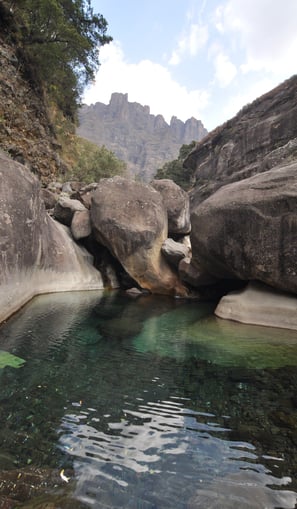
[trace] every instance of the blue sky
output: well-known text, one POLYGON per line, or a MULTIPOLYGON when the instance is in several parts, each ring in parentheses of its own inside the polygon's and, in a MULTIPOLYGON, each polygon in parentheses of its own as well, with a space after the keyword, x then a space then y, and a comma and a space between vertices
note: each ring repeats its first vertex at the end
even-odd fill
POLYGON ((84 100, 88 105, 98 101, 108 104, 112 92, 128 93, 128 101, 150 106, 151 114, 162 114, 168 123, 173 115, 184 121, 192 116, 201 120, 207 129, 211 130, 233 116, 245 105, 297 72, 297 0, 195 0, 92 0, 94 12, 103 14, 109 25, 108 33, 113 37, 113 42, 100 49, 100 67, 95 83, 86 90, 84 100))

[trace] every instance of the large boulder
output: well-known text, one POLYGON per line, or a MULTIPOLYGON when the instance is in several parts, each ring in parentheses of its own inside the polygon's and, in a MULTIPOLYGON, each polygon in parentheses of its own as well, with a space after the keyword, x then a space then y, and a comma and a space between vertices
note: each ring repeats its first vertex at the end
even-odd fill
POLYGON ((72 219, 71 224, 71 232, 75 240, 77 240, 88 237, 91 233, 91 229, 90 214, 89 210, 85 209, 86 210, 80 210, 75 212, 72 219))
POLYGON ((209 198, 193 209, 191 217, 192 227, 191 237, 193 256, 193 263, 205 270, 206 274, 225 279, 259 280, 277 289, 297 293, 297 161, 285 166, 280 166, 242 181, 227 185, 221 188, 209 198))
POLYGON ((102 278, 99 272, 92 266, 91 257, 86 251, 76 245, 72 239, 67 228, 53 220, 46 212, 43 200, 40 195, 40 186, 38 180, 22 165, 15 162, 2 152, 0 152, 0 270, 1 277, 0 294, 0 321, 5 319, 37 294, 59 291, 94 289, 103 288, 102 278))
POLYGON ((161 253, 162 244, 167 237, 167 213, 161 195, 150 186, 120 177, 116 177, 108 179, 102 179, 93 194, 90 212, 93 233, 97 241, 107 247, 114 257, 118 259, 126 271, 141 287, 149 290, 154 293, 186 295, 186 291, 175 272, 170 267, 161 253))
POLYGON ((85 211, 86 209, 84 205, 80 201, 75 199, 71 199, 70 197, 64 195, 60 197, 55 205, 54 210, 54 216, 56 220, 65 225, 70 227, 75 212, 80 211, 85 211))
POLYGON ((191 229, 190 217, 189 196, 183 189, 170 179, 162 179, 160 180, 153 180, 151 184, 157 191, 159 191, 163 198, 165 206, 167 210, 168 218, 168 235, 184 235, 189 233, 191 229))

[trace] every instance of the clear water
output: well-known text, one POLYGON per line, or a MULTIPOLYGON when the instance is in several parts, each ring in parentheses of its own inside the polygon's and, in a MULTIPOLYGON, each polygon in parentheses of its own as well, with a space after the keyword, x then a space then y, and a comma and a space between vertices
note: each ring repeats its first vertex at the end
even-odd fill
POLYGON ((24 364, 8 365, 0 369, 0 503, 2 482, 9 472, 33 472, 38 468, 56 475, 60 481, 29 497, 14 496, 13 485, 4 495, 17 499, 25 508, 129 508, 134 509, 295 508, 297 496, 297 332, 243 325, 216 319, 210 304, 148 296, 135 299, 115 293, 84 292, 48 295, 37 298, 0 328, 0 349, 23 359, 24 364), (68 482, 58 475, 63 470, 68 482))

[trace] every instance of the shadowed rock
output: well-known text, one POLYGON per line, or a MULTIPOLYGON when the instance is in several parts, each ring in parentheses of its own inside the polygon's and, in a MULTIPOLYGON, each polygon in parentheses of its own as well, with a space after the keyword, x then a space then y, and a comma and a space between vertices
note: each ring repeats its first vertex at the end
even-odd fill
POLYGON ((187 256, 189 256, 189 250, 186 246, 179 242, 177 242, 170 238, 169 238, 164 241, 164 242, 161 249, 163 254, 166 258, 173 266, 178 267, 180 261, 187 256))
POLYGON ((83 204, 79 201, 65 196, 61 196, 57 202, 54 209, 54 217, 61 223, 67 226, 70 226, 75 212, 78 211, 82 211, 86 210, 83 204))
POLYGON ((266 172, 242 181, 225 186, 199 205, 195 207, 192 213, 192 232, 191 236, 193 255, 193 262, 213 276, 224 279, 258 280, 281 290, 297 293, 297 162, 284 166, 280 166, 266 172))
POLYGON ((50 189, 42 188, 41 191, 41 197, 43 200, 45 204, 46 209, 53 209, 58 199, 58 196, 54 193, 49 190, 50 189))
POLYGON ((151 185, 162 195, 168 216, 168 235, 183 235, 189 233, 191 229, 190 217, 189 198, 188 194, 182 189, 176 183, 169 179, 153 180, 151 185))

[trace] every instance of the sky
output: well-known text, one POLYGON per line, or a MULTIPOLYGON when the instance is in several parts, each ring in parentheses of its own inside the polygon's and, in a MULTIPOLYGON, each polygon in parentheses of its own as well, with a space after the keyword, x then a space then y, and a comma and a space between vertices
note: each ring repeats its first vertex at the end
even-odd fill
POLYGON ((290 77, 297 72, 297 0, 102 0, 92 0, 93 12, 102 14, 108 22, 108 34, 113 37, 113 42, 100 48, 99 58, 101 64, 94 83, 85 90, 83 101, 89 105, 98 102, 109 103, 112 92, 128 93, 128 100, 149 106, 152 114, 162 114, 167 122, 174 116, 184 121, 192 117, 198 118, 209 131, 231 118, 244 106, 290 77))

